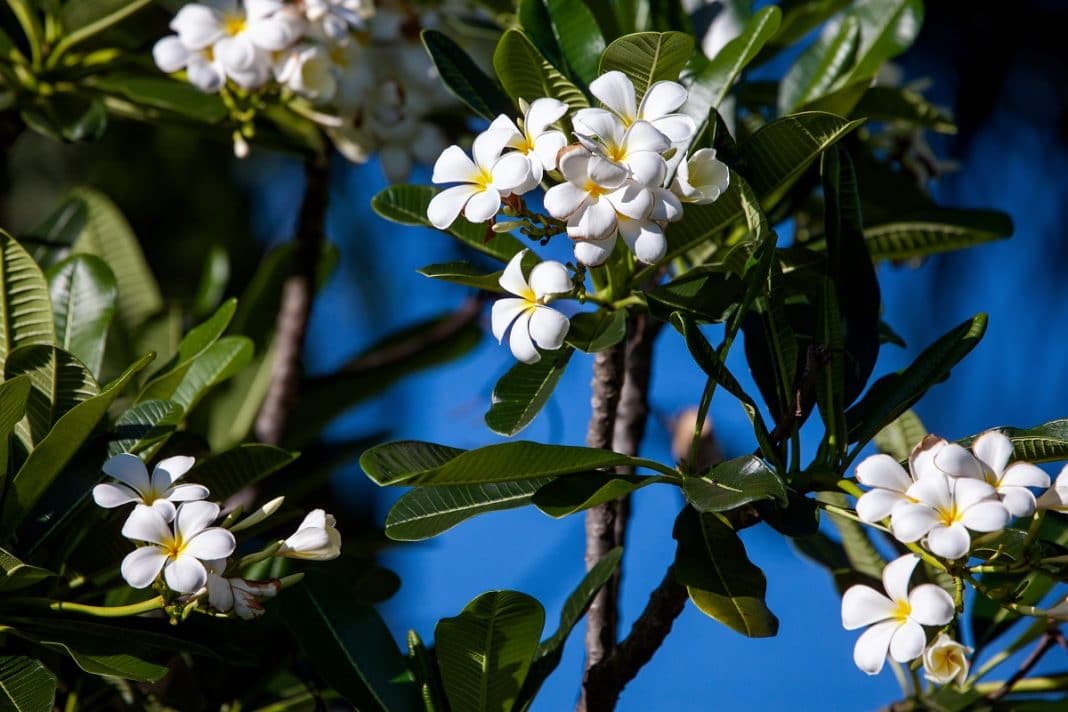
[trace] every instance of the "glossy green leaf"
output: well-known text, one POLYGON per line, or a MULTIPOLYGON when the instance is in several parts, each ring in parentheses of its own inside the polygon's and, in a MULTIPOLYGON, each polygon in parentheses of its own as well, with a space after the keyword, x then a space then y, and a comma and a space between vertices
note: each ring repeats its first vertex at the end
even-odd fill
POLYGON ((606 349, 619 343, 626 337, 627 319, 627 312, 623 310, 606 311, 600 310, 594 312, 585 312, 577 314, 570 319, 570 327, 565 340, 568 345, 587 353, 594 353, 606 349))
POLYGON ((39 661, 25 656, 0 656, 0 709, 13 712, 52 712, 55 699, 57 682, 54 674, 39 661))
POLYGON ((519 0, 516 4, 516 17, 520 28, 543 57, 556 67, 566 67, 549 14, 546 0, 519 0))
POLYGON ((391 539, 401 541, 414 541, 428 539, 441 533, 472 517, 489 512, 516 508, 529 505, 535 492, 551 480, 543 478, 511 482, 433 487, 416 487, 397 500, 387 515, 385 522, 385 533, 391 539))
POLYGON ((228 250, 219 244, 213 244, 208 250, 203 262, 200 279, 197 285, 192 301, 191 310, 193 315, 198 319, 216 311, 221 305, 230 277, 231 268, 228 250))
POLYGON ((493 391, 491 407, 485 416, 486 425, 496 433, 507 436, 515 435, 529 425, 545 405, 563 374, 573 353, 572 349, 564 348, 554 352, 544 353, 539 361, 533 364, 518 362, 499 380, 493 391))
POLYGON ((494 52, 493 63, 497 75, 509 96, 516 101, 523 99, 529 102, 544 96, 553 97, 567 104, 572 111, 589 106, 585 94, 544 58, 521 30, 510 28, 503 33, 494 52))
POLYGON ((0 486, 6 486, 10 465, 8 456, 10 443, 10 436, 18 422, 22 420, 26 412, 31 383, 28 377, 22 376, 0 383, 0 486))
POLYGON ((245 337, 227 336, 214 343, 195 359, 178 385, 171 399, 182 406, 186 413, 190 412, 208 390, 230 378, 248 365, 253 357, 254 347, 252 341, 245 337))
POLYGON ((760 59, 765 59, 769 56, 800 41, 814 29, 851 4, 851 0, 783 0, 779 4, 782 14, 782 22, 774 37, 768 43, 767 50, 760 59))
POLYGON ((490 121, 502 113, 511 114, 513 110, 512 103, 496 82, 484 73, 467 53, 448 36, 435 30, 427 30, 421 33, 422 41, 434 64, 442 81, 452 94, 478 115, 490 121))
POLYGON ((67 197, 40 223, 18 239, 23 247, 29 251, 34 260, 43 269, 47 269, 67 256, 74 242, 84 229, 88 219, 88 208, 84 201, 75 197, 67 197))
POLYGON ((854 64, 850 71, 839 80, 838 85, 843 86, 874 77, 882 65, 908 48, 919 33, 924 15, 923 0, 856 0, 850 10, 850 15, 856 18, 860 25, 860 40, 854 64))
MULTIPOLYGON (((437 190, 431 186, 419 185, 393 185, 378 193, 372 200, 372 207, 380 216, 403 225, 432 227, 427 217, 426 209, 437 190)), ((447 231, 451 235, 466 245, 482 253, 505 262, 526 247, 512 235, 495 233, 484 224, 472 224, 463 217, 459 217, 447 231)))
POLYGON ((742 541, 728 523, 715 513, 700 514, 687 506, 676 521, 673 535, 678 543, 675 562, 675 576, 679 583, 686 586, 691 600, 701 612, 747 637, 771 637, 778 633, 778 620, 765 603, 766 580, 761 570, 748 559, 742 541))
MULTIPOLYGON (((890 455, 900 462, 908 459, 914 447, 918 445, 928 433, 927 429, 913 410, 906 410, 881 430, 874 438, 874 442, 879 452, 890 455)), ((1068 447, 1064 451, 1068 454, 1068 447)), ((1068 446, 1068 441, 1064 444, 1068 446)))
POLYGON ((208 94, 185 82, 164 77, 154 77, 124 74, 102 74, 90 78, 93 87, 147 109, 172 113, 181 117, 208 124, 216 124, 226 119, 229 113, 224 101, 216 94, 208 94))
POLYGON ((362 712, 412 712, 423 709, 418 696, 418 689, 402 655, 386 625, 372 607, 352 601, 337 582, 324 576, 308 575, 303 582, 284 592, 272 606, 279 609, 280 618, 298 641, 315 674, 362 712))
POLYGON ((741 299, 745 291, 745 283, 723 265, 696 268, 667 283, 645 292, 651 313, 667 321, 673 311, 682 311, 702 321, 721 322, 728 318, 734 307, 741 299))
POLYGON ((621 71, 632 81, 638 98, 643 97, 647 88, 655 82, 663 80, 675 81, 689 60, 694 48, 693 37, 680 32, 642 32, 623 36, 608 45, 600 59, 600 74, 615 70, 621 71))
POLYGON ((779 475, 762 460, 752 455, 748 455, 726 461, 714 466, 710 472, 700 477, 689 477, 683 480, 682 489, 688 502, 699 512, 721 512, 736 508, 754 501, 773 499, 785 505, 787 500, 785 484, 779 475))
POLYGON ((541 487, 533 497, 532 502, 544 513, 555 518, 561 518, 625 496, 650 484, 663 481, 664 478, 616 474, 607 472, 585 472, 558 477, 541 487))
POLYGON ((753 225, 766 222, 758 200, 747 181, 739 174, 731 171, 729 189, 714 203, 707 205, 687 205, 681 220, 673 224, 667 232, 668 248, 667 259, 698 249, 705 250, 712 249, 717 257, 726 245, 741 240, 756 240, 761 236, 752 230, 753 225))
POLYGON ((109 267, 98 257, 83 254, 71 256, 49 269, 48 278, 55 323, 57 345, 80 359, 94 375, 99 375, 110 325, 115 312, 117 297, 117 283, 109 267))
POLYGON ((4 592, 24 588, 56 575, 52 572, 42 568, 24 563, 8 551, 0 548, 0 592, 4 592))
POLYGON ((865 228, 865 237, 873 260, 905 260, 950 251, 968 248, 994 240, 1008 238, 1013 232, 1013 223, 1006 214, 994 211, 944 209, 940 208, 913 218, 865 228))
POLYGON ((27 126, 38 133, 54 140, 64 142, 90 142, 98 140, 103 134, 107 126, 108 114, 102 100, 82 93, 65 92, 39 98, 22 107, 20 116, 27 126))
MULTIPOLYGON (((855 571, 874 580, 880 580, 886 561, 874 544, 868 529, 863 525, 852 519, 834 514, 827 514, 828 518, 837 530, 850 567, 855 571)), ((848 507, 846 496, 836 493, 826 493, 818 496, 820 500, 842 507, 848 507)))
POLYGON ((930 129, 940 133, 955 134, 957 129, 951 114, 927 101, 920 93, 905 88, 885 86, 873 86, 866 89, 854 108, 854 115, 865 117, 872 121, 881 121, 902 122, 930 129))
POLYGON ((815 360, 819 366, 815 385, 817 406, 825 427, 825 433, 821 446, 821 453, 825 453, 824 462, 834 469, 845 455, 848 444, 848 435, 844 411, 846 374, 842 314, 839 307, 837 290, 833 279, 825 279, 816 307, 817 315, 814 338, 816 348, 821 349, 822 355, 815 360))
POLYGON ((468 604, 460 615, 440 620, 435 629, 436 653, 447 698, 452 709, 468 712, 509 712, 520 691, 538 646, 545 619, 544 610, 538 601, 522 593, 511 591, 494 591, 483 594, 468 604))
POLYGON ((159 448, 177 429, 183 418, 184 412, 182 406, 172 401, 164 400, 148 400, 132 406, 117 419, 113 428, 115 439, 108 444, 109 455, 127 452, 142 454, 145 459, 159 448))
POLYGON ((414 485, 432 484, 443 485, 476 484, 515 481, 581 472, 602 467, 641 466, 640 460, 606 450, 573 446, 549 445, 526 441, 507 442, 467 451, 419 441, 396 441, 372 447, 361 456, 360 463, 365 473, 379 485, 409 484, 414 485))
POLYGON ((211 317, 188 332, 181 340, 177 354, 152 377, 138 395, 138 401, 169 399, 173 398, 183 381, 200 358, 204 357, 226 330, 232 319, 236 309, 236 299, 231 299, 224 302, 211 317))
POLYGON ((48 286, 43 274, 31 257, 16 240, 5 233, 0 232, 0 304, 0 365, 17 347, 35 344, 51 345, 56 342, 48 286))
POLYGON ((582 82, 587 85, 597 77, 600 58, 605 48, 605 40, 593 14, 585 3, 572 0, 547 0, 547 9, 558 45, 573 75, 582 82))
POLYGON ((11 352, 4 366, 4 378, 9 379, 24 375, 30 380, 31 388, 26 407, 26 417, 17 424, 15 430, 17 436, 29 452, 45 438, 59 418, 79 404, 99 394, 99 387, 92 375, 85 366, 72 355, 54 346, 42 345, 22 346, 11 352))
POLYGON ((839 77, 847 70, 855 55, 860 39, 860 22, 854 17, 846 15, 840 22, 827 26, 817 41, 804 50, 780 82, 778 105, 779 114, 791 113, 828 93, 839 77))
MULTIPOLYGON (((1058 461, 1068 459, 1068 419, 1058 419, 1028 428, 1005 426, 995 428, 1006 435, 1014 443, 1014 459, 1037 463, 1058 461)), ((979 434, 960 440, 961 444, 967 447, 977 438, 979 434)))
POLYGON ((256 443, 246 443, 214 456, 200 462, 184 477, 183 481, 200 483, 210 488, 214 499, 223 500, 243 489, 258 482, 296 460, 299 454, 268 445, 256 443))
POLYGON ((73 40, 79 42, 87 39, 121 21, 150 4, 152 0, 94 0, 88 3, 78 2, 65 2, 59 18, 69 47, 73 40))
POLYGON ((96 647, 84 643, 78 646, 56 641, 40 640, 41 644, 69 655, 83 671, 96 675, 114 677, 141 682, 157 682, 167 674, 169 668, 142 659, 124 652, 117 652, 119 645, 100 645, 96 647))
POLYGON ((498 281, 503 271, 486 274, 485 269, 467 262, 434 263, 416 271, 420 274, 430 278, 480 289, 493 292, 504 292, 498 281))

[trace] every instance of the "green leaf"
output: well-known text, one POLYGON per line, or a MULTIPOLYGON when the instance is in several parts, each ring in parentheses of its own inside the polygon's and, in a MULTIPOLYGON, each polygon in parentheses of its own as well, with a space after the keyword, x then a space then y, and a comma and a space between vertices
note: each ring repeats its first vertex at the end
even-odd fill
POLYGON ((618 566, 623 554, 623 547, 616 547, 601 557, 567 598, 561 610, 559 622, 556 632, 550 637, 539 644, 518 701, 514 709, 526 709, 520 704, 535 697, 544 681, 556 668, 561 660, 565 643, 574 628, 586 613, 593 598, 609 580, 618 566))
POLYGON ((547 0, 547 6, 552 28, 563 56, 575 77, 587 85, 597 77, 600 58, 605 49, 605 40, 594 16, 585 3, 572 0, 547 0))
MULTIPOLYGON (((834 514, 828 514, 828 519, 838 531, 843 549, 852 570, 873 580, 879 581, 886 561, 875 546, 867 528, 854 520, 834 514)), ((848 507, 846 496, 836 493, 826 493, 818 496, 820 500, 842 507, 848 507)))
POLYGON ((673 224, 667 232, 668 250, 665 261, 691 250, 714 248, 717 258, 720 250, 726 249, 724 243, 733 244, 737 241, 757 241, 768 232, 766 218, 761 211, 759 201, 746 180, 739 174, 731 171, 729 188, 717 201, 708 205, 687 205, 681 220, 673 224), (729 239, 722 239, 727 229, 732 229, 729 239), (745 224, 744 233, 739 228, 739 224, 745 224))
POLYGON ((366 474, 379 485, 474 484, 515 481, 581 472, 601 467, 642 466, 641 460, 606 450, 573 446, 548 445, 527 441, 507 442, 467 451, 419 441, 396 441, 372 447, 361 456, 360 464, 366 474))
POLYGON ((68 197, 47 216, 45 220, 19 239, 20 243, 29 251, 35 262, 45 270, 66 256, 76 239, 84 229, 88 218, 88 208, 82 199, 68 197))
POLYGON ((709 111, 719 106, 742 71, 757 55, 778 30, 782 16, 779 8, 773 6, 761 9, 750 18, 741 33, 729 42, 710 60, 699 61, 689 90, 689 99, 682 109, 699 123, 699 129, 696 135, 700 134, 708 120, 709 111))
POLYGON ((48 97, 39 97, 31 103, 23 107, 20 116, 27 126, 38 133, 54 140, 64 142, 90 142, 98 140, 103 134, 106 128, 108 115, 103 100, 80 93, 64 92, 55 93, 48 97))
POLYGON ((881 121, 902 122, 930 129, 940 133, 954 134, 957 130, 951 114, 927 101, 920 93, 905 88, 884 86, 873 86, 867 88, 852 111, 854 115, 866 117, 870 121, 881 121))
POLYGON ((572 349, 565 348, 544 354, 540 360, 533 364, 517 363, 497 382, 492 395, 492 404, 485 416, 486 425, 493 431, 501 435, 512 436, 523 430, 536 416, 548 401, 554 389, 562 376, 573 353, 572 349))
POLYGON ((643 97, 648 87, 657 81, 666 80, 675 81, 689 60, 694 48, 694 38, 681 32, 643 32, 627 35, 615 40, 605 49, 600 61, 600 74, 615 70, 621 71, 632 81, 638 98, 643 97))
POLYGON ((9 437, 18 422, 23 419, 26 411, 31 385, 30 379, 26 377, 17 377, 0 384, 0 486, 6 486, 6 481, 9 474, 9 437))
POLYGON ((555 518, 561 518, 625 496, 650 484, 664 481, 664 478, 639 476, 597 472, 586 472, 558 477, 541 487, 533 497, 532 502, 544 513, 555 518))
POLYGON ((42 345, 31 345, 18 348, 10 353, 4 368, 4 379, 11 379, 24 374, 29 379, 31 386, 26 408, 26 417, 15 426, 16 435, 28 451, 32 450, 49 432, 60 417, 79 404, 99 394, 99 386, 85 366, 72 355, 54 346, 42 345))
POLYGON ((236 299, 229 299, 207 320, 190 330, 180 342, 177 354, 153 376, 151 380, 143 387, 138 395, 138 402, 149 400, 169 399, 173 397, 192 368, 216 343, 225 331, 232 319, 236 309, 236 299))
POLYGON ((815 346, 822 350, 822 364, 816 376, 816 402, 825 427, 825 432, 820 451, 825 453, 824 462, 836 469, 849 443, 844 413, 845 405, 845 385, 846 381, 843 325, 837 290, 833 278, 823 280, 823 290, 816 305, 817 311, 816 327, 814 336, 815 346))
POLYGON ((95 647, 91 644, 83 643, 80 647, 61 642, 41 640, 41 644, 69 655, 79 667, 86 672, 96 675, 114 677, 142 682, 157 682, 167 674, 168 668, 123 652, 115 652, 115 646, 97 643, 95 647))
POLYGON ((56 342, 48 286, 43 274, 31 257, 16 240, 0 231, 0 300, 0 366, 6 360, 11 352, 18 347, 33 344, 51 345, 56 342))
POLYGON ((493 58, 494 69, 505 90, 513 100, 523 99, 529 102, 541 97, 553 97, 567 104, 571 111, 590 106, 585 94, 544 58, 527 37, 520 30, 512 28, 505 31, 498 42, 493 58))
POLYGON ((800 41, 814 29, 851 4, 851 0, 783 0, 779 4, 783 15, 781 25, 774 37, 768 43, 767 51, 761 57, 762 61, 771 55, 800 41))
POLYGON ((455 262, 431 264, 416 271, 420 274, 430 278, 480 289, 493 292, 504 292, 498 281, 502 271, 486 274, 484 269, 470 263, 461 261, 455 262))
POLYGON ((511 482, 434 487, 417 487, 403 495, 390 509, 385 522, 385 533, 391 539, 399 541, 417 541, 431 538, 474 516, 488 512, 517 508, 530 504, 534 494, 541 487, 552 480, 540 478, 511 482))
POLYGON ((512 103, 497 83, 485 74, 462 48, 446 35, 435 30, 427 30, 421 33, 422 41, 435 65, 442 81, 452 94, 478 115, 491 121, 501 113, 512 114, 512 103))
POLYGON ((570 319, 570 326, 566 338, 566 343, 586 353, 593 353, 604 350, 621 342, 626 337, 627 315, 626 310, 615 310, 611 311, 599 310, 595 312, 585 312, 577 314, 570 319))
POLYGON ((1007 215, 996 211, 947 209, 941 208, 898 221, 865 228, 865 238, 873 260, 905 260, 945 252, 968 248, 994 240, 1008 238, 1013 232, 1013 223, 1007 215))
POLYGON ((719 264, 692 269, 674 280, 646 292, 647 301, 653 314, 667 321, 673 311, 682 311, 702 321, 719 322, 726 320, 736 304, 742 300, 746 287, 745 283, 729 270, 726 265, 719 264))
POLYGON ((838 86, 844 86, 874 77, 885 62, 901 53, 910 46, 920 31, 924 15, 923 0, 856 0, 849 13, 860 22, 860 41, 852 69, 839 80, 838 86))
POLYGON ((412 712, 423 709, 412 675, 388 628, 373 608, 353 601, 346 594, 344 588, 325 576, 309 574, 303 582, 283 592, 272 607, 278 608, 280 618, 296 638, 315 674, 362 712, 412 712))
POLYGON ((860 448, 874 437, 878 432, 921 398, 932 386, 945 380, 953 367, 975 347, 984 335, 987 324, 987 314, 978 314, 945 334, 923 351, 908 367, 875 381, 862 399, 846 412, 850 442, 856 442, 860 448))
POLYGON ((10 483, 1 520, 0 530, 9 534, 18 526, 75 454, 106 414, 108 409, 130 381, 154 358, 154 354, 147 354, 102 389, 99 394, 75 406, 60 418, 48 434, 29 455, 10 483))
MULTIPOLYGON (((927 429, 913 410, 906 410, 880 431, 874 438, 874 442, 879 452, 890 455, 900 462, 907 460, 913 449, 928 433, 927 429)), ((1068 448, 1064 451, 1068 454, 1068 448)))
MULTIPOLYGON (((1014 446, 1014 459, 1037 463, 1058 461, 1068 459, 1068 419, 1058 419, 1028 428, 1005 426, 995 428, 1010 439, 1014 446)), ((979 434, 958 441, 966 447, 970 447, 979 434)))
POLYGON ((257 482, 295 461, 299 454, 268 445, 256 443, 246 443, 199 462, 182 480, 198 483, 208 486, 214 499, 222 500, 257 482))
MULTIPOLYGON (((430 186, 416 185, 393 185, 378 193, 372 200, 372 208, 382 217, 402 225, 432 227, 427 217, 426 208, 438 190, 430 186)), ((446 231, 461 242, 477 251, 505 262, 526 247, 512 235, 493 233, 487 225, 471 223, 461 216, 446 231)))
POLYGON ((100 374, 109 327, 115 312, 117 296, 117 283, 109 267, 100 258, 90 255, 74 255, 49 268, 48 278, 54 315, 57 345, 79 358, 94 375, 100 374))
POLYGON ((549 13, 546 0, 519 0, 516 4, 516 17, 520 28, 542 55, 552 64, 557 67, 566 67, 565 63, 559 47, 555 31, 549 13))
POLYGON ((789 189, 822 153, 860 125, 862 120, 848 121, 832 114, 821 112, 805 112, 779 118, 766 124, 739 146, 750 170, 749 177, 751 185, 765 207, 776 204, 789 189))
POLYGON ((66 47, 85 40, 101 32, 150 4, 152 0, 95 0, 89 3, 79 2, 66 2, 60 14, 60 22, 64 32, 63 41, 66 47))
POLYGON ((747 455, 715 465, 709 473, 700 477, 689 477, 684 479, 682 489, 687 500, 698 512, 723 512, 758 500, 775 499, 785 506, 787 501, 787 492, 781 477, 758 457, 747 455))
POLYGON ((85 227, 74 245, 74 251, 91 254, 101 258, 112 270, 118 286, 117 309, 116 314, 119 324, 125 332, 132 333, 163 308, 163 301, 159 287, 145 259, 137 239, 119 209, 103 194, 88 188, 78 188, 70 192, 71 198, 80 200, 87 206, 88 216, 85 227))
POLYGON ((494 591, 483 594, 468 604, 459 616, 442 619, 435 628, 436 651, 445 690, 451 709, 469 712, 510 712, 521 689, 539 642, 545 619, 544 610, 538 601, 522 593, 511 591, 494 591))
POLYGON ((765 603, 766 580, 761 570, 748 559, 742 541, 728 523, 715 513, 700 514, 687 506, 676 521, 673 534, 678 543, 675 562, 675 576, 679 583, 686 586, 691 600, 703 613, 747 637, 771 637, 778 633, 778 620, 765 603))
POLYGON ((230 378, 250 363, 254 350, 253 342, 245 337, 227 336, 214 343, 204 352, 196 358, 181 380, 171 399, 181 405, 188 414, 204 395, 214 386, 230 378))
POLYGON ((16 712, 53 712, 57 682, 55 677, 40 661, 24 656, 0 656, 0 709, 16 712))
POLYGON ((786 73, 780 85, 778 107, 780 114, 792 113, 801 107, 827 94, 836 81, 847 69, 855 55, 860 38, 860 22, 854 17, 847 15, 840 22, 827 26, 817 41, 805 49, 786 73))
POLYGON ((182 406, 170 400, 148 400, 132 406, 117 419, 113 429, 115 437, 108 445, 109 455, 127 452, 143 455, 143 459, 148 459, 177 429, 183 418, 184 412, 182 406))
POLYGON ((109 94, 123 98, 141 107, 173 113, 181 117, 208 124, 220 124, 230 113, 219 95, 205 93, 188 83, 168 78, 121 74, 96 74, 86 83, 109 94))
POLYGON ((57 575, 52 572, 39 567, 26 564, 5 549, 0 549, 0 593, 27 587, 49 578, 57 575))

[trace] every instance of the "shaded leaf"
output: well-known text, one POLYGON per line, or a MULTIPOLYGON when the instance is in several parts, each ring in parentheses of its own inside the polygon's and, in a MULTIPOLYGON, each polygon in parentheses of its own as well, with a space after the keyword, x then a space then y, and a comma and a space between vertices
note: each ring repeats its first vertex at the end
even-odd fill
POLYGON ((172 113, 182 117, 209 124, 216 124, 227 118, 229 111, 219 95, 205 93, 189 83, 168 78, 123 74, 100 74, 93 76, 89 82, 92 86, 110 94, 121 97, 139 106, 172 113))
POLYGON ((416 487, 398 499, 389 512, 385 521, 385 533, 391 539, 401 541, 414 541, 428 539, 441 533, 474 516, 488 512, 517 508, 530 504, 533 494, 550 479, 528 479, 523 481, 435 487, 416 487))
POLYGON ((566 337, 566 343, 586 353, 592 353, 603 350, 615 345, 626 337, 627 317, 626 310, 615 310, 611 311, 599 310, 595 312, 584 312, 574 315, 570 321, 570 327, 566 337))
POLYGON ((420 274, 435 279, 494 292, 502 292, 505 290, 500 286, 499 281, 502 271, 487 274, 484 269, 466 262, 451 262, 445 263, 431 264, 416 271, 420 274))
POLYGON ((620 37, 608 45, 601 57, 600 64, 600 74, 615 70, 622 71, 632 82, 639 100, 643 97, 648 87, 658 81, 665 80, 675 81, 689 60, 694 48, 693 37, 680 32, 641 32, 620 37))
POLYGON ((762 460, 752 455, 747 455, 720 463, 712 468, 710 472, 700 477, 688 477, 683 480, 682 489, 687 500, 698 512, 723 512, 757 500, 774 499, 785 505, 787 501, 787 492, 782 478, 762 460))
POLYGON ((513 110, 512 103, 496 82, 485 74, 462 48, 446 35, 435 30, 428 29, 420 33, 423 43, 431 57, 442 81, 452 94, 478 115, 490 121, 502 113, 511 114, 513 110))
POLYGON ((847 70, 855 55, 860 37, 860 22, 854 17, 847 15, 839 22, 827 26, 817 41, 804 50, 785 75, 780 85, 778 104, 780 114, 787 114, 827 94, 838 78, 847 70))
POLYGON ((54 346, 42 345, 31 345, 18 348, 11 352, 4 366, 4 378, 11 379, 24 374, 29 379, 31 387, 26 407, 26 417, 16 425, 15 433, 28 451, 33 449, 49 432, 60 417, 77 405, 99 394, 99 387, 92 375, 80 361, 70 354, 54 346))
POLYGON ((584 84, 588 84, 597 77, 600 58, 605 49, 605 40, 594 16, 585 3, 572 0, 547 0, 547 10, 558 45, 573 75, 584 84))
POLYGON ((156 451, 177 428, 181 422, 184 414, 183 408, 175 402, 166 400, 151 400, 136 404, 123 413, 115 422, 113 429, 115 437, 108 445, 109 455, 127 452, 138 454, 144 453, 143 459, 148 459, 150 454, 156 451))
POLYGON ((256 443, 246 443, 214 456, 200 462, 184 477, 183 481, 200 483, 210 488, 214 499, 223 500, 248 486, 256 483, 294 461, 299 454, 268 445, 256 443))
MULTIPOLYGON (((914 411, 906 410, 880 431, 874 438, 874 442, 879 452, 890 455, 900 462, 906 461, 909 457, 913 448, 927 435, 928 431, 914 411)), ((1066 441, 1065 453, 1068 454, 1068 441, 1066 441)))
POLYGON ((109 267, 100 258, 90 255, 74 255, 49 268, 48 277, 58 346, 74 355, 95 375, 99 376, 104 354, 109 327, 115 312, 117 297, 117 284, 109 267))
POLYGON ((54 703, 57 683, 55 676, 39 661, 25 656, 0 656, 0 708, 17 712, 52 712, 54 703))
POLYGON ((499 380, 493 391, 491 407, 485 416, 486 425, 493 431, 501 435, 512 436, 523 430, 536 416, 548 401, 554 389, 562 376, 573 353, 572 349, 565 348, 544 354, 540 360, 532 365, 518 362, 499 380))
POLYGON ((44 275, 30 256, 15 239, 0 231, 0 308, 0 365, 18 347, 33 344, 51 345, 56 341, 48 287, 44 275))
POLYGON ((56 575, 52 572, 40 567, 26 564, 5 549, 0 549, 0 591, 10 591, 31 586, 41 581, 56 575))
POLYGON ((497 76, 509 96, 517 102, 521 98, 529 102, 544 96, 553 97, 567 104, 571 110, 588 107, 589 103, 582 91, 547 61, 520 30, 512 28, 503 33, 494 52, 493 63, 497 76))
POLYGON ((533 496, 532 501, 540 510, 554 518, 561 518, 625 496, 650 484, 664 481, 664 478, 627 475, 618 475, 613 473, 585 472, 577 474, 558 477, 540 488, 533 496))
POLYGON ((230 299, 220 306, 210 318, 192 329, 182 338, 177 352, 171 360, 157 371, 137 396, 139 402, 156 399, 168 399, 173 397, 191 368, 222 336, 234 315, 236 308, 236 299, 230 299))

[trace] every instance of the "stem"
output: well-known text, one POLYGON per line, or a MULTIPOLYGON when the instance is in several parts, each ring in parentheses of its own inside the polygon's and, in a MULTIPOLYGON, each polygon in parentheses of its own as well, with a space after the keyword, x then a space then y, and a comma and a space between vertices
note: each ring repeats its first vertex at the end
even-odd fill
POLYGON ((49 68, 55 67, 64 54, 75 45, 86 40, 103 31, 150 4, 153 0, 133 0, 114 12, 61 38, 50 55, 47 64, 49 68))
POLYGON ((94 616, 112 618, 138 615, 163 608, 165 602, 161 595, 151 599, 137 603, 124 606, 109 607, 105 606, 96 606, 63 601, 48 602, 48 606, 51 610, 63 612, 76 612, 94 616))
POLYGON ((1031 522, 1022 548, 1025 550, 1030 547, 1037 537, 1040 531, 1042 523, 1044 519, 1046 510, 1042 509, 1035 512, 1031 522))
POLYGON ((283 286, 282 299, 276 323, 275 340, 275 359, 271 382, 255 423, 256 436, 262 442, 274 445, 281 444, 288 420, 299 397, 301 373, 301 360, 316 283, 322 245, 324 240, 324 224, 329 193, 329 168, 325 158, 319 157, 307 162, 305 167, 306 187, 295 236, 292 273, 283 286))
POLYGON ((1059 629, 1054 627, 1047 631, 1032 652, 1019 668, 1003 685, 986 696, 989 701, 996 701, 1012 691, 1013 687, 1025 677, 1051 648, 1058 644, 1065 645, 1065 640, 1059 629))
MULTIPOLYGON (((1032 678, 1019 681, 1013 685, 1013 689, 1018 692, 1043 692, 1063 690, 1068 684, 1068 672, 1059 674, 1032 678)), ((1001 683, 995 682, 977 684, 975 689, 981 693, 999 689, 1001 683)))
POLYGON ((980 582, 974 577, 967 573, 963 573, 964 578, 980 593, 1001 607, 1012 612, 1022 615, 1031 617, 1042 618, 1048 616, 1048 612, 1042 609, 1029 605, 1012 603, 1000 600, 996 597, 980 582))
POLYGON ((43 31, 33 8, 24 0, 7 0, 7 3, 26 37, 31 54, 31 61, 34 69, 39 69, 41 65, 41 46, 43 39, 43 31))

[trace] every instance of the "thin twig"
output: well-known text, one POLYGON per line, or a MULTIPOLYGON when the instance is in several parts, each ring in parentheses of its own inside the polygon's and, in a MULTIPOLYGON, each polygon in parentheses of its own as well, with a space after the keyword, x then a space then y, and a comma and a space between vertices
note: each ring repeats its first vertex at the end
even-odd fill
POLYGON ((299 397, 303 351, 311 308, 314 296, 324 236, 324 225, 329 192, 329 166, 325 156, 307 161, 305 168, 306 186, 294 239, 292 270, 283 287, 281 304, 276 323, 275 338, 275 356, 272 378, 255 424, 256 437, 262 442, 276 445, 282 442, 287 423, 299 397))
POLYGON ((1016 672, 999 688, 986 696, 989 701, 996 701, 1008 694, 1019 681, 1026 677, 1048 651, 1056 645, 1065 646, 1065 638, 1058 627, 1053 626, 1043 635, 1038 644, 1016 672))

